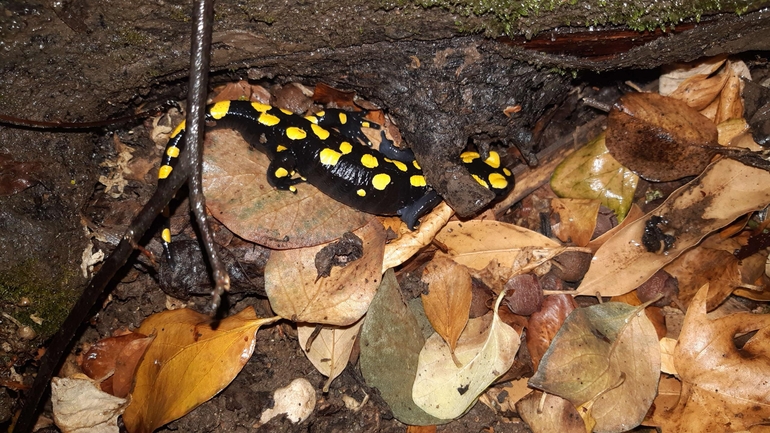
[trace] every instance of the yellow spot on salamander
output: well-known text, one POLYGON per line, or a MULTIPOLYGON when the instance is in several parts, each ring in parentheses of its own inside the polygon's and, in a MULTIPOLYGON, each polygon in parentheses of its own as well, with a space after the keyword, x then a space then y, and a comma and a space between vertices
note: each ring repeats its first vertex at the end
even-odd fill
POLYGON ((158 177, 160 179, 165 179, 169 176, 173 169, 171 166, 167 165, 162 165, 159 170, 158 177))
POLYGON ((263 113, 268 111, 272 108, 270 105, 264 104, 257 102, 252 102, 251 104, 254 109, 259 112, 263 113))
POLYGON ((361 164, 365 167, 372 169, 372 168, 376 168, 378 165, 378 161, 376 157, 370 154, 364 154, 361 158, 361 164))
POLYGON ((289 185, 289 189, 292 193, 296 193, 297 192, 297 188, 295 186, 291 185, 290 187, 289 185))
POLYGON ((293 115, 294 113, 290 111, 283 108, 280 108, 280 111, 287 115, 293 115))
POLYGON ((289 139, 295 140, 299 140, 303 139, 307 137, 307 133, 303 129, 296 127, 290 127, 286 129, 286 134, 289 139))
POLYGON ((396 166, 400 171, 405 172, 409 169, 408 168, 403 162, 395 160, 392 160, 388 162, 390 162, 396 166))
POLYGON ((174 138, 175 137, 180 133, 185 130, 185 121, 183 120, 173 131, 170 136, 170 138, 174 138))
POLYGON ((161 237, 164 242, 169 243, 171 242, 171 233, 169 229, 168 228, 164 228, 161 233, 161 237))
POLYGON ((277 116, 264 112, 262 112, 258 118, 258 122, 266 126, 273 126, 277 125, 280 121, 280 120, 277 116))
POLYGON ((347 116, 345 113, 341 112, 340 111, 338 118, 339 116, 339 121, 341 125, 343 125, 347 123, 347 116))
POLYGON ((491 173, 488 177, 489 182, 493 189, 504 189, 508 187, 508 182, 506 178, 502 174, 498 173, 491 173))
POLYGON ((413 160, 412 163, 414 167, 418 170, 421 170, 421 168, 419 164, 416 160, 413 160))
POLYGON ((279 167, 274 173, 276 178, 281 178, 285 177, 289 175, 289 173, 285 168, 281 167, 279 167))
POLYGON ((170 146, 172 147, 168 147, 165 154, 172 158, 176 158, 179 156, 180 150, 179 148, 175 146, 170 146))
POLYGON ((357 195, 361 197, 365 197, 366 195, 366 191, 362 189, 358 189, 356 192, 357 195))
POLYGON ((344 154, 348 154, 352 152, 352 146, 349 142, 345 141, 344 141, 340 144, 339 148, 341 153, 344 154))
POLYGON ((489 189, 489 186, 486 181, 475 174, 472 174, 472 177, 481 185, 488 189, 489 189))
POLYGON ((332 166, 336 165, 339 161, 342 154, 333 150, 333 149, 326 148, 321 151, 319 157, 321 163, 325 165, 332 166))
POLYGON ((387 174, 381 173, 374 176, 372 180, 372 184, 375 189, 379 190, 383 190, 389 185, 391 181, 391 177, 387 174))
POLYGON ((496 169, 500 167, 500 156, 497 152, 493 151, 490 151, 489 154, 488 158, 485 159, 484 162, 491 167, 496 169))
POLYGON ((329 131, 315 124, 311 124, 311 128, 314 133, 319 139, 324 140, 328 138, 330 134, 329 131))
POLYGON ((322 110, 322 111, 317 112, 316 115, 321 118, 325 116, 325 111, 322 110))
POLYGON ((209 112, 212 117, 217 120, 221 119, 228 113, 230 106, 230 101, 221 101, 216 103, 210 108, 209 112))
POLYGON ((480 157, 479 153, 475 152, 463 152, 460 156, 461 160, 465 163, 467 164, 480 157))
POLYGON ((410 184, 415 187, 424 187, 427 185, 424 176, 420 175, 412 175, 410 178, 410 184))
POLYGON ((305 119, 309 121, 314 124, 316 124, 318 123, 318 119, 317 117, 312 115, 307 115, 309 116, 305 116, 305 119))
POLYGON ((282 152, 287 150, 288 148, 285 146, 281 145, 277 145, 276 148, 276 152, 282 152))
POLYGON ((362 121, 361 123, 361 127, 365 128, 369 128, 371 127, 370 122, 366 121, 362 121))
POLYGON ((511 176, 512 174, 512 173, 509 169, 504 167, 503 170, 504 174, 507 176, 511 176))

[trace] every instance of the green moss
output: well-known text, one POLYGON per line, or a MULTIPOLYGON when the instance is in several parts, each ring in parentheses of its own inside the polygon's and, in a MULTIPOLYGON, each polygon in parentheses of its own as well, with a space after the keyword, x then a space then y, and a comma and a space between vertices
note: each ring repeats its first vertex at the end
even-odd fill
POLYGON ((54 334, 68 314, 80 294, 79 287, 73 287, 73 282, 77 281, 77 274, 72 270, 63 269, 54 276, 41 276, 42 272, 37 272, 34 261, 29 260, 7 271, 0 272, 0 300, 18 304, 24 296, 29 300, 31 305, 24 310, 28 313, 16 317, 20 322, 31 327, 44 339, 54 334), (30 313, 44 320, 41 326, 29 318, 30 313))
POLYGON ((122 42, 130 46, 148 46, 151 42, 149 37, 142 33, 132 29, 124 28, 120 33, 120 38, 122 42))
POLYGON ((503 33, 513 36, 525 33, 530 35, 542 29, 538 25, 551 27, 561 25, 582 26, 625 25, 635 30, 642 31, 673 26, 685 19, 693 18, 699 20, 701 16, 711 13, 722 12, 731 12, 742 14, 768 3, 761 0, 752 0, 748 2, 741 0, 640 0, 621 2, 615 2, 607 0, 526 0, 522 1, 500 0, 402 0, 384 0, 380 5, 385 9, 415 5, 421 7, 441 7, 459 15, 467 17, 476 16, 485 20, 485 33, 494 36, 503 33), (544 24, 538 24, 534 18, 543 18, 548 14, 557 15, 562 22, 556 22, 546 19, 541 20, 544 24))

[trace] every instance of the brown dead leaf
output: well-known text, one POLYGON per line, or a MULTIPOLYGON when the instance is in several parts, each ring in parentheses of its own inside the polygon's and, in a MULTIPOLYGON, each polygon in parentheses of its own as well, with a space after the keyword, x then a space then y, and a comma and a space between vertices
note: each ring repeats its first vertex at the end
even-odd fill
POLYGON ((563 295, 551 295, 546 297, 540 310, 530 316, 527 327, 526 340, 526 344, 532 360, 534 370, 537 370, 543 355, 549 347, 554 337, 566 319, 573 310, 577 308, 577 304, 571 295, 565 294, 563 295))
POLYGON ((533 431, 540 433, 586 433, 586 427, 584 422, 574 405, 567 400, 552 394, 545 394, 541 391, 535 390, 521 400, 516 404, 516 408, 521 417, 533 431))
POLYGON ((677 278, 679 287, 679 299, 686 307, 698 291, 704 284, 709 283, 710 287, 707 305, 707 311, 711 311, 724 301, 741 283, 741 278, 739 270, 739 261, 731 252, 704 247, 698 247, 684 253, 664 268, 666 272, 677 278))
POLYGON ((692 108, 698 111, 703 110, 717 98, 724 87, 729 77, 728 73, 723 70, 719 74, 712 76, 708 74, 700 74, 692 75, 681 83, 669 96, 682 101, 692 108))
POLYGON ((428 293, 421 296, 425 313, 433 328, 448 344, 452 353, 454 353, 457 341, 468 321, 472 297, 472 289, 471 276, 466 268, 445 257, 435 257, 423 270, 422 281, 428 284, 428 293))
POLYGON ((150 433, 159 427, 182 416, 215 395, 231 382, 251 356, 254 349, 256 331, 259 327, 277 321, 278 317, 263 319, 257 318, 253 308, 249 307, 239 313, 218 322, 218 326, 213 330, 210 317, 188 309, 168 310, 148 317, 136 332, 156 336, 137 369, 131 402, 122 416, 127 428, 133 433, 150 433))
POLYGON ((750 167, 729 159, 722 159, 709 166, 701 176, 671 194, 663 204, 645 217, 630 224, 617 233, 599 248, 584 279, 574 294, 613 296, 626 293, 637 287, 665 265, 696 244, 708 234, 732 222, 740 215, 763 208, 770 200, 770 172, 750 167), (645 222, 653 215, 663 216, 669 221, 668 228, 676 238, 675 245, 664 254, 648 253, 641 243, 645 222))
POLYGON ((689 432, 744 431, 755 425, 766 423, 770 417, 770 340, 770 314, 735 313, 712 321, 706 314, 706 303, 708 296, 708 284, 694 296, 685 318, 685 322, 675 350, 675 367, 682 381, 682 391, 677 405, 670 409, 656 410, 651 419, 665 431, 684 433, 689 432), (756 334, 740 349, 734 346, 733 336, 757 330, 756 334))
POLYGON ((296 194, 275 189, 269 184, 265 175, 269 165, 269 158, 262 152, 252 149, 237 132, 230 130, 216 130, 206 134, 203 165, 203 185, 208 207, 212 215, 240 237, 274 249, 300 248, 330 242, 340 237, 344 233, 361 227, 375 218, 370 215, 357 211, 334 200, 307 183, 298 185, 296 194))
POLYGON ((352 324, 365 314, 381 280, 383 255, 386 235, 381 223, 374 218, 369 224, 354 232, 363 242, 364 256, 342 268, 336 267, 332 268, 330 276, 318 279, 314 261, 316 254, 324 245, 299 249, 276 251, 272 252, 265 269, 265 287, 272 309, 276 314, 293 321, 343 326, 352 324))
POLYGON ((633 93, 622 96, 609 113, 606 137, 606 145, 612 155, 617 161, 646 179, 652 181, 669 181, 700 174, 710 162, 715 152, 704 147, 718 145, 718 135, 715 123, 681 101, 651 93, 633 93))
POLYGON ((97 380, 103 380, 100 384, 102 390, 115 396, 123 398, 127 396, 133 383, 134 375, 139 362, 153 338, 137 333, 130 333, 119 336, 105 338, 95 343, 83 356, 84 361, 82 365, 83 372, 91 378, 97 380))
POLYGON ((681 87, 683 82, 694 76, 710 76, 721 68, 727 59, 727 55, 719 55, 695 62, 687 63, 675 63, 670 65, 666 65, 662 68, 664 73, 660 76, 659 85, 659 93, 662 95, 671 96, 671 94, 681 87))
POLYGON ((517 273, 525 273, 566 250, 559 243, 533 231, 511 224, 494 221, 469 220, 465 222, 451 221, 437 234, 436 239, 448 248, 448 252, 453 260, 470 268, 480 270, 485 268, 494 260, 507 267, 515 269, 517 273))
POLYGON ((583 247, 589 244, 594 231, 601 201, 593 199, 582 199, 554 198, 551 202, 552 211, 559 215, 559 222, 558 226, 554 228, 554 234, 563 242, 567 242, 572 241, 575 245, 583 247))
POLYGON ((747 67, 742 61, 728 61, 726 66, 728 78, 719 98, 719 104, 714 121, 718 124, 730 119, 739 118, 743 118, 744 110, 743 100, 741 95, 743 88, 743 81, 741 77, 745 77, 750 80, 751 77, 747 67))

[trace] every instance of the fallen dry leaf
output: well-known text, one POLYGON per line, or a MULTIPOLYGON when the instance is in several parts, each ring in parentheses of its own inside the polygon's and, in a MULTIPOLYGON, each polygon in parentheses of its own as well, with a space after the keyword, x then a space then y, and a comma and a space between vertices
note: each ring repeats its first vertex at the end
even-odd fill
POLYGON ((471 276, 465 267, 445 257, 436 257, 424 267, 422 281, 428 284, 428 293, 421 295, 424 311, 433 328, 445 341, 450 346, 450 351, 454 353, 457 341, 468 320, 472 297, 472 287, 471 276))
POLYGON ((265 288, 272 308, 275 313, 292 321, 342 326, 350 325, 358 320, 365 314, 381 280, 383 253, 386 235, 381 223, 375 219, 368 224, 353 233, 363 241, 363 256, 342 268, 336 267, 332 268, 330 276, 318 279, 314 260, 318 251, 322 249, 323 245, 293 250, 273 251, 265 269, 265 288))
POLYGON ((614 211, 621 222, 631 207, 633 198, 638 182, 638 176, 633 172, 619 163, 610 153, 605 144, 604 132, 591 142, 576 151, 559 164, 551 177, 550 184, 553 191, 560 197, 591 199, 598 199, 605 206, 614 211))
POLYGON ((708 296, 708 285, 704 285, 694 297, 686 314, 684 323, 674 354, 675 367, 682 382, 681 396, 675 407, 655 411, 652 421, 665 431, 681 433, 715 431, 744 431, 756 425, 766 423, 770 418, 770 327, 770 314, 736 313, 713 320, 706 315, 706 303, 708 296), (734 335, 758 331, 740 350, 733 343, 734 335))
POLYGON ((516 408, 521 417, 534 432, 543 433, 586 433, 586 427, 584 422, 574 405, 567 400, 552 394, 545 394, 541 391, 535 390, 517 403, 516 408))
POLYGON ((665 265, 696 244, 708 234, 732 222, 739 216, 764 207, 770 202, 770 172, 750 167, 729 159, 722 159, 709 166, 703 174, 675 192, 658 208, 619 231, 598 249, 581 284, 573 294, 612 296, 624 294, 637 287, 665 265), (662 254, 649 253, 641 243, 645 223, 653 215, 662 216, 669 221, 668 230, 677 238, 674 247, 662 254))
POLYGON ((669 181, 700 174, 710 162, 715 152, 707 147, 718 145, 718 135, 715 123, 681 101, 651 93, 631 93, 623 96, 613 107, 608 116, 606 138, 607 149, 618 162, 649 181, 669 181))
POLYGON ((658 338, 655 329, 641 308, 615 301, 574 310, 564 323, 543 357, 535 374, 529 381, 530 386, 563 397, 577 406, 585 405, 590 407, 590 416, 596 423, 595 432, 619 432, 626 431, 640 424, 655 397, 660 369, 660 359, 658 338))
POLYGON ((545 298, 541 310, 532 314, 528 320, 526 338, 526 344, 530 354, 533 364, 533 368, 536 372, 543 356, 550 346, 553 339, 566 319, 575 308, 577 308, 577 304, 572 296, 568 294, 559 294, 555 295, 550 295, 545 298))
POLYGON ((739 261, 734 255, 727 251, 700 246, 686 252, 670 263, 663 269, 677 279, 679 290, 678 299, 684 306, 688 305, 697 292, 704 284, 709 283, 710 287, 706 310, 711 311, 724 301, 742 282, 739 270, 739 261))
POLYGON ((316 402, 316 393, 314 388, 306 378, 297 378, 285 387, 277 389, 273 395, 273 406, 267 409, 261 414, 259 423, 253 426, 256 428, 278 415, 285 414, 290 421, 295 424, 299 424, 310 416, 315 408, 316 402))
MULTIPOLYGON (((445 202, 441 202, 436 208, 420 220, 420 224, 417 230, 413 231, 399 231, 399 237, 385 245, 382 273, 388 269, 397 267, 405 262, 425 246, 431 243, 436 235, 446 224, 455 212, 445 202)), ((397 226, 405 228, 405 225, 399 218, 397 226)))
POLYGON ((743 86, 744 86, 742 77, 751 80, 751 76, 747 66, 741 61, 728 61, 726 67, 728 78, 721 92, 717 111, 714 122, 718 124, 730 119, 743 118, 744 108, 742 94, 743 86))
POLYGON ((502 293, 497 299, 494 310, 486 315, 469 321, 459 340, 453 356, 444 340, 436 333, 427 339, 418 359, 417 373, 412 391, 412 398, 419 407, 432 416, 443 419, 453 419, 463 414, 495 379, 505 373, 511 366, 519 346, 519 335, 513 328, 503 322, 497 313, 503 297, 502 293), (461 366, 456 366, 455 359, 460 361, 461 366))
POLYGON ((419 324, 415 316, 405 304, 393 270, 389 270, 383 276, 383 281, 372 302, 363 324, 360 343, 360 367, 367 384, 378 389, 381 396, 398 420, 406 424, 415 425, 429 425, 446 423, 448 421, 433 417, 418 407, 412 399, 412 389, 416 374, 419 354, 425 340, 421 332, 419 324))
POLYGON ((601 204, 599 200, 591 199, 580 199, 556 198, 551 200, 551 207, 554 213, 559 215, 559 223, 554 229, 554 234, 563 242, 571 242, 578 246, 582 247, 587 246, 594 232, 599 209, 601 204))
POLYGON ((212 329, 211 319, 207 316, 188 309, 170 310, 153 315, 144 320, 137 332, 155 336, 137 370, 131 401, 122 418, 131 433, 150 433, 159 427, 184 415, 219 392, 232 381, 249 359, 254 349, 256 331, 262 326, 277 321, 278 317, 263 319, 257 318, 253 308, 249 307, 239 313, 219 321, 216 329, 212 329))
POLYGON ((525 273, 561 253, 565 250, 559 243, 533 231, 515 225, 495 221, 481 220, 471 220, 464 222, 451 221, 437 234, 436 239, 447 247, 449 256, 456 262, 473 269, 482 270, 494 260, 505 266, 516 269, 516 273, 525 273))
POLYGON ((122 414, 128 403, 126 399, 113 396, 100 390, 97 382, 81 375, 83 377, 60 378, 56 377, 51 380, 51 399, 53 407, 53 416, 56 424, 63 433, 118 433, 117 417, 122 414))
POLYGON ((690 63, 677 63, 664 66, 663 69, 664 73, 661 75, 659 83, 659 93, 662 95, 671 96, 671 94, 681 87, 683 82, 694 76, 709 76, 720 69, 727 59, 727 55, 718 55, 701 61, 690 63))
POLYGON ((323 393, 328 392, 330 384, 347 366, 354 344, 363 321, 361 320, 353 324, 343 327, 323 327, 313 340, 309 348, 308 341, 315 330, 316 325, 298 324, 297 329, 297 336, 302 350, 318 371, 328 378, 323 387, 323 393))
POLYGON ((217 130, 206 134, 203 164, 203 188, 211 214, 233 232, 243 238, 273 249, 300 248, 326 243, 341 237, 343 233, 362 227, 375 217, 355 210, 327 196, 312 186, 305 183, 298 185, 296 194, 275 189, 267 181, 265 174, 270 161, 264 153, 250 148, 237 132, 230 130, 217 130))
POLYGON ((120 397, 125 397, 128 393, 133 380, 135 370, 148 345, 153 339, 138 333, 129 333, 123 335, 105 338, 96 342, 84 353, 81 367, 84 373, 92 379, 101 381, 101 389, 110 394, 120 397), (117 374, 119 383, 117 392, 115 392, 114 381, 117 374))

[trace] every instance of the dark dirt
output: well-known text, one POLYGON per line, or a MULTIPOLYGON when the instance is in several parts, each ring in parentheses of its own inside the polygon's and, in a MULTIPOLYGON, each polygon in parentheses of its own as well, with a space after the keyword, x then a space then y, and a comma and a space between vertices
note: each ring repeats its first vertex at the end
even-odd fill
MULTIPOLYGON (((569 55, 569 44, 548 54, 526 50, 526 42, 504 43, 472 35, 462 29, 481 28, 482 18, 458 16, 444 9, 358 3, 269 1, 253 5, 234 0, 217 2, 212 83, 249 79, 271 83, 300 82, 311 86, 320 82, 351 90, 379 104, 394 117, 407 141, 424 160, 428 179, 461 214, 472 214, 492 198, 451 162, 468 140, 482 146, 492 143, 520 146, 525 154, 545 144, 530 136, 531 127, 542 132, 541 116, 558 121, 571 113, 553 115, 573 86, 571 69, 605 71, 626 68, 650 69, 671 61, 770 48, 770 13, 763 10, 715 20, 602 60, 569 55), (505 107, 520 105, 522 110, 509 118, 502 113, 505 107)), ((154 189, 154 172, 148 168, 129 182, 121 199, 110 198, 96 180, 110 171, 99 164, 116 158, 118 152, 109 129, 73 132, 10 127, 0 123, 0 152, 14 161, 44 168, 29 175, 30 188, 0 197, 0 310, 36 330, 37 338, 25 341, 5 318, 0 319, 0 428, 8 425, 9 416, 17 410, 23 386, 31 383, 37 350, 56 329, 87 282, 80 269, 84 249, 92 245, 108 252, 154 189)), ((141 106, 147 107, 169 98, 180 99, 185 93, 189 37, 189 5, 138 1, 108 1, 87 0, 55 3, 8 1, 0 6, 0 114, 38 120, 86 121, 124 115, 141 106)), ((168 428, 184 431, 247 431, 272 391, 296 377, 307 376, 315 385, 324 382, 297 347, 290 325, 260 330, 255 355, 239 378, 220 396, 168 428)), ((269 427, 277 431, 405 431, 371 389, 367 389, 353 368, 338 378, 309 421, 299 426, 276 420, 269 427), (364 391, 373 399, 357 413, 344 408, 340 398, 345 393, 360 401, 364 391)), ((130 266, 81 340, 90 343, 120 327, 136 327, 146 315, 165 309, 166 298, 141 257, 130 266)), ((516 431, 516 425, 504 424, 484 405, 478 405, 469 413, 438 431, 516 431)), ((118 129, 119 140, 136 149, 133 158, 151 163, 158 160, 160 150, 147 138, 147 129, 137 121, 118 129)), ((617 76, 592 77, 594 85, 634 78, 634 73, 626 71, 617 76)), ((250 295, 243 298, 237 309, 253 303, 266 316, 264 301, 250 295)), ((148 248, 160 252, 153 240, 148 248)))

